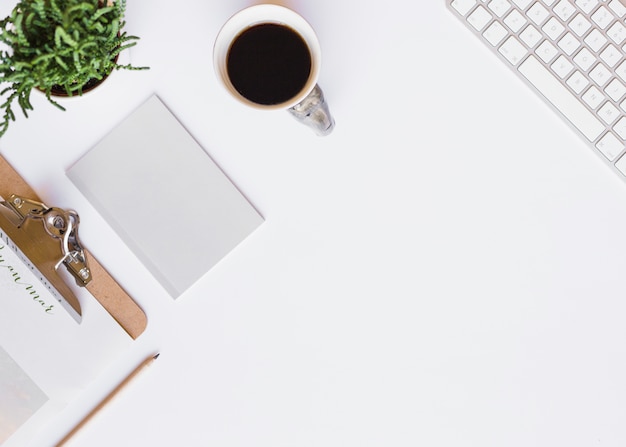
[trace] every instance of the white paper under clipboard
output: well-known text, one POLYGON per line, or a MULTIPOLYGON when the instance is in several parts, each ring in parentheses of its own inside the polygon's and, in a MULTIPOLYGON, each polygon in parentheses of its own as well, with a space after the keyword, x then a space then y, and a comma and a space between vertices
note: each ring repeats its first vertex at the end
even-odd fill
MULTIPOLYGON (((144 313, 90 253, 84 252, 86 263, 75 271, 77 277, 70 274, 66 264, 72 256, 81 261, 75 249, 81 247, 77 237, 72 239, 62 230, 59 238, 52 237, 44 259, 32 259, 24 254, 32 253, 28 237, 16 236, 16 225, 34 238, 31 242, 38 245, 57 230, 64 228, 58 217, 73 218, 64 210, 44 205, 34 192, 4 158, 0 156, 0 196, 19 204, 25 200, 31 208, 26 208, 27 219, 23 219, 2 199, 0 218, 0 447, 22 447, 32 445, 43 433, 60 437, 72 427, 63 424, 59 417, 64 408, 79 397, 112 362, 132 346, 132 342, 144 331, 147 321, 144 313), (78 303, 62 307, 59 292, 67 299, 64 286, 73 283, 68 289, 76 292, 78 303), (84 289, 74 283, 82 276, 89 280, 84 289), (45 218, 54 228, 44 229, 45 218), (82 314, 80 319, 71 313, 82 314)), ((54 443, 54 439, 46 436, 45 443, 54 443)))
POLYGON ((102 307, 89 306, 89 317, 79 325, 66 310, 56 305, 57 301, 10 247, 3 240, 0 247, 0 447, 27 447, 40 431, 60 422, 56 419, 66 406, 77 398, 112 362, 132 345, 133 339, 110 316, 102 307))

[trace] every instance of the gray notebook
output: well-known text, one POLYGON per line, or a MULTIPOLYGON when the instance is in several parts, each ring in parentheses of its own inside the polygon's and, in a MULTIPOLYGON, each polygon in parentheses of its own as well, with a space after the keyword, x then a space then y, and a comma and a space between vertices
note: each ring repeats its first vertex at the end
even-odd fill
POLYGON ((153 275, 174 298, 178 297, 260 225, 264 220, 247 200, 156 96, 152 96, 73 165, 66 173, 70 179, 109 223, 153 275))

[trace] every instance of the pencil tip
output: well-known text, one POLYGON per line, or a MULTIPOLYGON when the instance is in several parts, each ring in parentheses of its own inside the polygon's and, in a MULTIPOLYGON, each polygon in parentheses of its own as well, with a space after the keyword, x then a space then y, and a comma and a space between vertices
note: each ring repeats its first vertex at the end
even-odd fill
POLYGON ((158 353, 152 357, 154 358, 152 359, 156 360, 160 355, 160 353, 158 353))

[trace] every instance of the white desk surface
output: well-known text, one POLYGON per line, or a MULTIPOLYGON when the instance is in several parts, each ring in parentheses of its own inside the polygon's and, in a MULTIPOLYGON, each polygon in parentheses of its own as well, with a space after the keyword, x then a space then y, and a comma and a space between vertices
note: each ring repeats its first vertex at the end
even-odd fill
MULTIPOLYGON (((459 23, 440 0, 343 1, 327 0, 288 2, 317 29, 323 52, 321 84, 337 122, 335 133, 321 139, 284 112, 258 112, 236 103, 218 84, 212 67, 212 44, 221 24, 234 12, 252 3, 244 1, 128 0, 127 29, 143 38, 128 56, 134 65, 151 65, 148 72, 116 72, 99 90, 67 102, 67 113, 57 111, 38 95, 30 119, 19 118, 0 142, 0 151, 49 203, 79 210, 82 240, 146 311, 150 322, 147 331, 78 404, 72 405, 40 445, 52 445, 147 354, 162 352, 155 366, 76 437, 71 446, 218 446, 222 447, 441 446, 622 446, 626 444, 626 293, 626 184, 609 171, 576 134, 459 23), (175 302, 170 298, 64 175, 66 169, 106 133, 153 93, 157 93, 267 220, 264 225, 175 302)), ((167 202, 145 221, 175 212, 167 202)))

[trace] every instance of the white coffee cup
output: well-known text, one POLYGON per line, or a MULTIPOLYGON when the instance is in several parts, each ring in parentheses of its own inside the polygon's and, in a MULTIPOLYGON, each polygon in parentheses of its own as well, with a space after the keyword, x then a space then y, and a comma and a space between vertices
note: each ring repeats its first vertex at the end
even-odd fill
POLYGON ((223 26, 219 32, 216 39, 213 52, 215 69, 218 78, 230 94, 242 103, 255 108, 267 110, 287 110, 300 121, 310 126, 320 135, 325 135, 331 132, 334 125, 321 91, 317 85, 321 63, 321 51, 318 39, 311 25, 301 16, 292 10, 278 5, 268 4, 262 4, 246 8, 233 15, 223 26), (238 91, 231 81, 228 70, 228 63, 230 51, 233 44, 242 33, 250 28, 264 24, 270 24, 281 25, 297 33, 307 47, 310 57, 310 69, 308 77, 297 93, 285 100, 278 103, 262 104, 248 98, 238 91))

